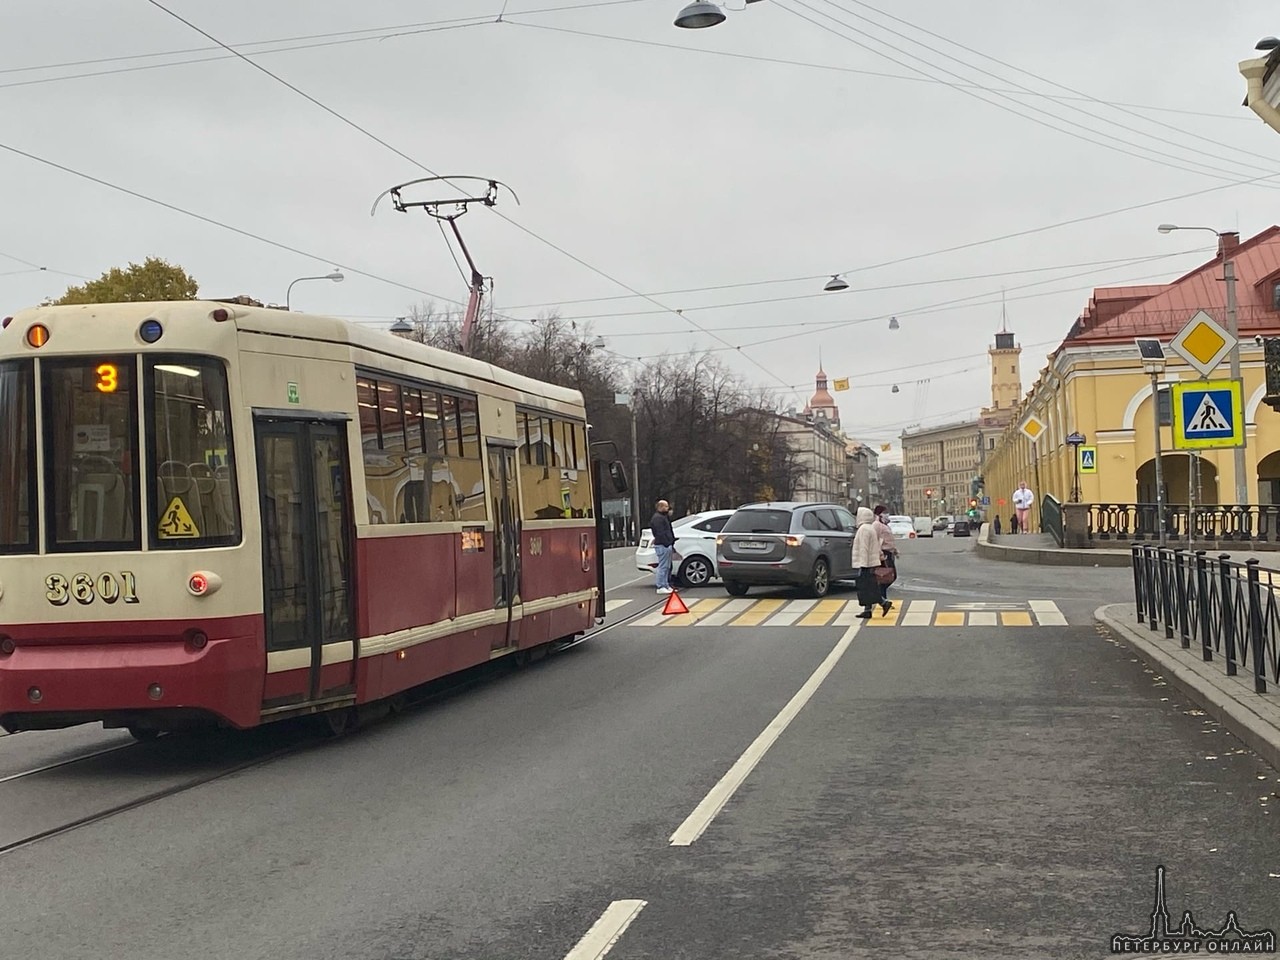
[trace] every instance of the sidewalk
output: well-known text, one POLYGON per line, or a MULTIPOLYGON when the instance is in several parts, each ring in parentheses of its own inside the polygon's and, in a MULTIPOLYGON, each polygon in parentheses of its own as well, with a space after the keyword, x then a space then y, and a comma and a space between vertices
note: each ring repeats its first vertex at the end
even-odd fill
POLYGON ((1058 547, 1051 534, 1043 533, 993 535, 990 531, 990 524, 984 523, 980 529, 975 550, 978 555, 987 559, 1018 563, 1045 565, 1117 567, 1130 567, 1131 555, 1127 545, 1122 549, 1103 549, 1069 550, 1058 547))
MULTIPOLYGON (((1127 543, 1104 548, 1066 549, 1059 547, 1050 533, 992 535, 988 524, 983 524, 978 536, 976 551, 979 556, 989 559, 1008 562, 1047 565, 1112 567, 1131 567, 1131 552, 1127 543)), ((1208 551, 1208 555, 1216 557, 1224 553, 1229 554, 1232 560, 1243 563, 1255 558, 1264 569, 1280 570, 1280 551, 1255 551, 1225 549, 1208 551)), ((1171 541, 1170 546, 1180 545, 1171 541)))
POLYGON ((1147 625, 1138 622, 1134 603, 1130 602, 1099 607, 1094 617, 1118 639, 1140 656, 1155 670, 1272 766, 1280 770, 1280 686, 1269 682, 1267 694, 1254 693, 1252 675, 1242 671, 1237 677, 1226 676, 1224 661, 1217 655, 1212 663, 1203 661, 1198 645, 1184 651, 1178 639, 1166 640, 1163 630, 1151 631, 1147 625))

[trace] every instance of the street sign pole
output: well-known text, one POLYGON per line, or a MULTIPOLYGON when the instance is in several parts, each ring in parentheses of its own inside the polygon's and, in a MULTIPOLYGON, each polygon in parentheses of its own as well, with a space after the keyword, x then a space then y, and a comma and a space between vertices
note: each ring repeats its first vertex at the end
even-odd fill
POLYGON ((1154 372, 1151 374, 1152 390, 1154 434, 1155 466, 1156 500, 1157 511, 1156 518, 1160 547, 1166 546, 1166 534, 1164 516, 1164 502, 1160 418, 1158 414, 1158 374, 1154 372))
POLYGON ((1073 486, 1071 498, 1071 502, 1076 503, 1080 502, 1081 495, 1079 474, 1080 462, 1080 447, 1085 443, 1087 438, 1078 432, 1073 432, 1066 437, 1066 442, 1071 448, 1073 452, 1073 486))

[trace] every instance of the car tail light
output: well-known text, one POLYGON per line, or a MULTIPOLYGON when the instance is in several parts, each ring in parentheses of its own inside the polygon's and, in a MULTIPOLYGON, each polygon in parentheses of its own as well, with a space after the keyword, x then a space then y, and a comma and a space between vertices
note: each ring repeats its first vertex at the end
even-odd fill
POLYGON ((783 539, 787 547, 798 547, 804 542, 804 535, 788 535, 783 539))

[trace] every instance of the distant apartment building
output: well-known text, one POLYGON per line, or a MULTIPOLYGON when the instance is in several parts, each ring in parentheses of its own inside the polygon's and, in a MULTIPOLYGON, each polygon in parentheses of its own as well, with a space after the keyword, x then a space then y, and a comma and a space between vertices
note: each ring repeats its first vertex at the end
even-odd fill
POLYGON ((902 435, 904 508, 910 516, 960 515, 966 510, 974 481, 982 475, 987 456, 993 451, 1021 398, 1020 346, 1003 325, 988 351, 991 365, 991 404, 972 419, 934 427, 905 431, 902 435))

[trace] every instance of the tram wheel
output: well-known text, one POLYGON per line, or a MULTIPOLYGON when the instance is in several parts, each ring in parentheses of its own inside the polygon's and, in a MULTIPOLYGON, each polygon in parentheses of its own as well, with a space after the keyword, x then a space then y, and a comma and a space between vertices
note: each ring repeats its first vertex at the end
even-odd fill
POLYGON ((133 739, 141 743, 154 741, 161 735, 161 731, 150 728, 128 727, 127 731, 133 739))

